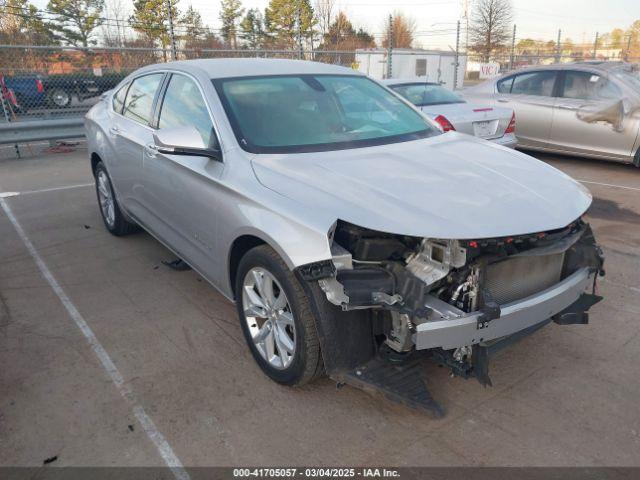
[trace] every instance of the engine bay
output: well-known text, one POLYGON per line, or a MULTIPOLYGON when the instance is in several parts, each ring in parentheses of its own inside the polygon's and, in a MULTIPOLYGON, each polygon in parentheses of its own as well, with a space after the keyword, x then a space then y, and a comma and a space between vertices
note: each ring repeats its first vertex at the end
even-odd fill
MULTIPOLYGON (((459 240, 420 238, 377 232, 339 221, 329 235, 334 271, 318 281, 328 301, 345 311, 371 309, 377 319, 384 345, 397 354, 409 353, 416 350, 413 335, 418 325, 451 317, 449 309, 457 314, 480 312, 477 329, 486 328, 493 319, 500 317, 502 305, 527 297, 554 285, 577 269, 586 266, 602 274, 603 256, 593 237, 589 225, 580 218, 561 229, 508 237, 459 240)), ((460 366, 471 362, 472 345, 460 345, 445 353, 443 363, 460 366)))

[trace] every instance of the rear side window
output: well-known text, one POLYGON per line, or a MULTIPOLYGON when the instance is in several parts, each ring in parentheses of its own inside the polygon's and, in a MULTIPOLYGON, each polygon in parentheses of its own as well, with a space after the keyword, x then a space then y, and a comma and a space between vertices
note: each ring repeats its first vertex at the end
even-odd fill
POLYGON ((497 82, 497 89, 498 93, 502 93, 507 94, 511 92, 511 89, 513 82, 514 77, 513 76, 501 80, 497 82))
POLYGON ((395 91, 415 105, 419 106, 440 105, 445 104, 464 103, 464 101, 454 93, 439 85, 429 84, 424 83, 420 84, 409 84, 391 85, 390 88, 395 91))
POLYGON ((198 87, 193 80, 183 75, 174 74, 171 78, 163 99, 159 120, 159 128, 175 127, 192 125, 199 131, 206 145, 210 145, 213 130, 213 126, 204 100, 198 87))
POLYGON ((602 76, 590 72, 578 71, 566 71, 564 79, 563 98, 590 100, 610 100, 622 98, 622 93, 617 86, 602 76))
POLYGON ((514 77, 511 90, 511 94, 518 94, 540 96, 552 96, 556 75, 556 71, 542 71, 538 72, 524 73, 514 77))
POLYGON ((112 102, 113 110, 118 113, 121 113, 124 104, 125 98, 129 84, 126 84, 118 90, 113 97, 112 102))
POLYGON ((123 111, 123 115, 131 119, 144 125, 150 125, 151 121, 152 109, 154 97, 160 83, 163 77, 163 73, 142 76, 133 81, 127 93, 123 111))

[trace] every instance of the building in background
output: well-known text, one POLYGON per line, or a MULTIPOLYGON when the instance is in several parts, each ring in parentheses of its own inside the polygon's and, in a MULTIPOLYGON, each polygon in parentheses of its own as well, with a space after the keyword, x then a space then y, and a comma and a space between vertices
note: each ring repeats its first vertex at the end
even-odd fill
MULTIPOLYGON (((392 52, 391 78, 405 79, 414 78, 422 78, 426 81, 440 83, 451 89, 454 89, 455 57, 455 52, 450 51, 396 48, 392 52)), ((354 68, 359 71, 377 79, 387 78, 387 49, 379 48, 375 49, 356 49, 355 63, 354 68)), ((456 90, 462 88, 465 75, 467 59, 465 55, 458 55, 458 69, 456 90)))

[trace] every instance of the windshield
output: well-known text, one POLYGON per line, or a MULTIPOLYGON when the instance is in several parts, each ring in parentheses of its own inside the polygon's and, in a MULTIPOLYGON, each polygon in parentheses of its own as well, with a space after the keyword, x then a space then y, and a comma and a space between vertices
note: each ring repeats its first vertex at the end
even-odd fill
POLYGON ((274 76, 217 79, 213 81, 240 144, 245 150, 255 153, 283 153, 325 151, 385 144, 416 139, 438 134, 438 130, 417 112, 373 81, 363 76, 341 75, 284 75, 274 76))
POLYGON ((410 84, 404 84, 390 85, 391 90, 392 89, 415 105, 419 106, 440 105, 444 104, 465 103, 461 98, 451 91, 439 85, 423 83, 414 83, 410 84))

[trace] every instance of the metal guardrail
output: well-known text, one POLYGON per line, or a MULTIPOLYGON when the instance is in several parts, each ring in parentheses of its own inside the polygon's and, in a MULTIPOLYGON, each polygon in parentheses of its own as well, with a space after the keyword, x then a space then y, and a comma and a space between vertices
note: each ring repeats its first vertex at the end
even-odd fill
POLYGON ((56 140, 85 137, 84 125, 82 116, 75 118, 69 118, 46 120, 29 121, 0 123, 0 144, 28 143, 28 142, 56 140))

